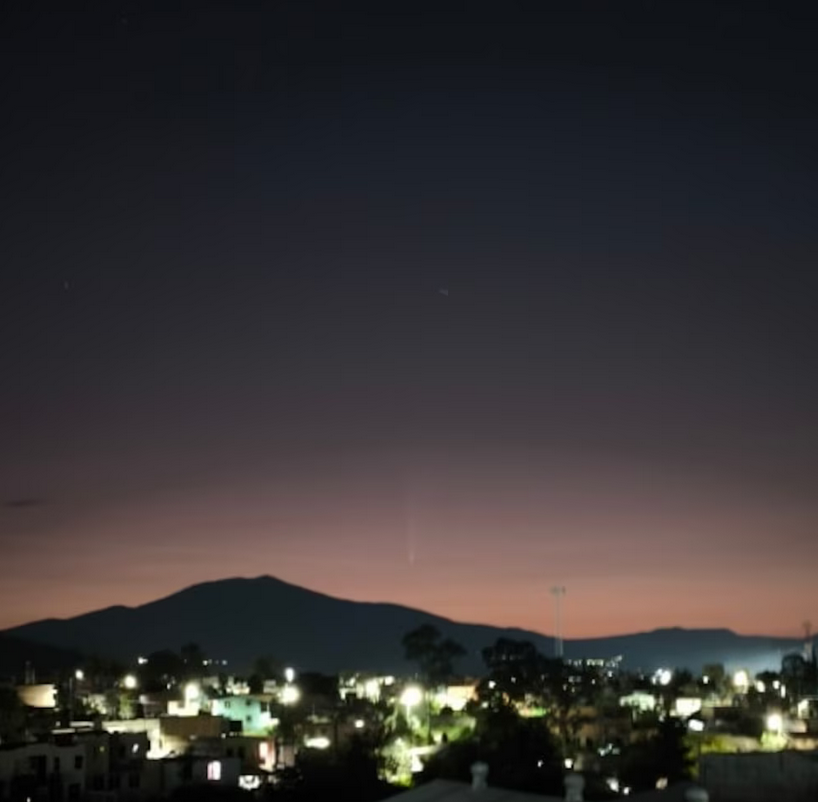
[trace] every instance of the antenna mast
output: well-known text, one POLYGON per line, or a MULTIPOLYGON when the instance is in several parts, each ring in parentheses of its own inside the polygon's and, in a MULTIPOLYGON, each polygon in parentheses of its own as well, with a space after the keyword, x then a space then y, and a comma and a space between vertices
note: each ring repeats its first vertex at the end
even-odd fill
POLYGON ((562 660, 564 649, 562 630, 562 598, 566 593, 566 588, 563 586, 555 586, 551 588, 551 593, 554 598, 554 606, 555 628, 554 643, 555 657, 562 660))

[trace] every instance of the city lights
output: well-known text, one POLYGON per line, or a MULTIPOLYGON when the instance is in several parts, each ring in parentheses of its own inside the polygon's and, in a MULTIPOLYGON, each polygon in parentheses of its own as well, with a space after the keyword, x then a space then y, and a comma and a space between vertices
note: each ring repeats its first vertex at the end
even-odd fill
POLYGON ((124 677, 123 681, 123 685, 125 689, 129 690, 133 690, 137 688, 138 682, 136 676, 129 674, 124 677))
POLYGON ((405 688, 401 695, 400 700, 401 704, 408 709, 417 705, 421 702, 423 697, 422 690, 416 686, 410 686, 405 688))
POLYGON ((779 713, 773 713, 767 716, 766 723, 767 730, 780 735, 783 730, 783 716, 779 713))
POLYGON ((298 702, 300 698, 300 691, 295 685, 288 685, 282 690, 281 699, 284 704, 294 704, 298 702))
POLYGON ((737 670, 733 676, 733 684, 736 689, 740 691, 745 691, 748 689, 750 682, 748 672, 744 670, 737 670))
POLYGON ((83 670, 81 669, 77 669, 74 676, 77 681, 83 681, 85 676, 83 670))
POLYGON ((295 670, 291 667, 286 667, 284 673, 286 683, 292 683, 295 678, 295 670))
POLYGON ((411 714, 411 709, 420 703, 423 697, 421 689, 416 686, 409 686, 404 689, 400 698, 400 704, 404 706, 406 713, 406 718, 408 722, 411 714))
POLYGON ((305 745, 307 748, 323 750, 328 748, 331 744, 329 738, 322 736, 305 739, 305 745))

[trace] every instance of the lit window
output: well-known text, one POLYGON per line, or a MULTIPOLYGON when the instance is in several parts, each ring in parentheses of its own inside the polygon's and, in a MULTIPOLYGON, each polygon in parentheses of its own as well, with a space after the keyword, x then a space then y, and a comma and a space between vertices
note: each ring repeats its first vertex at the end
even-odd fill
POLYGON ((217 782, 221 780, 221 761, 210 761, 207 766, 207 780, 217 782))

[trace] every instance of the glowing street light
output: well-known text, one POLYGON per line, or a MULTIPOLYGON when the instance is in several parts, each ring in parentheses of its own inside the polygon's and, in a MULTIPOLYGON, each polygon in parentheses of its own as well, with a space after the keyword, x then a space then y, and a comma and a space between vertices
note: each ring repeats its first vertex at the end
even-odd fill
POLYGON ((783 731, 783 716, 779 713, 772 713, 767 717, 766 722, 767 730, 776 734, 781 735, 783 731))
POLYGON ((77 681, 83 681, 85 676, 83 670, 81 669, 77 669, 74 676, 77 681))
POLYGON ((286 683, 292 683, 295 678, 295 670, 291 667, 286 667, 284 673, 286 683))
POLYGON ((733 676, 733 684, 736 689, 740 691, 745 691, 748 689, 750 682, 748 672, 744 670, 737 670, 733 676))
POLYGON ((416 706, 422 701, 423 695, 422 690, 416 686, 408 686, 403 691, 400 698, 400 702, 406 709, 406 717, 408 722, 412 708, 416 706))
POLYGON ((132 690, 136 689, 138 684, 136 676, 129 674, 124 677, 123 682, 124 687, 128 690, 132 690))
POLYGON ((656 680, 660 686, 668 686, 672 680, 673 672, 669 669, 665 668, 663 669, 659 669, 656 673, 656 680))
POLYGON ((293 685, 287 685, 282 689, 281 700, 283 704, 293 704, 297 703, 301 695, 299 689, 293 685))

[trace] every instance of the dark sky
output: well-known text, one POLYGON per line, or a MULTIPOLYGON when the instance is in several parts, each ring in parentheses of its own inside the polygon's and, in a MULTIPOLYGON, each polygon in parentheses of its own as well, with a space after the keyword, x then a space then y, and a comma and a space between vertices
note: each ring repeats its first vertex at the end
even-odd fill
POLYGON ((0 252, 0 626, 152 599, 202 580, 267 573, 344 597, 405 603, 466 620, 551 630, 549 586, 566 585, 566 637, 665 626, 729 626, 744 632, 795 634, 814 611, 818 524, 818 276, 818 69, 816 9, 783 3, 563 2, 429 4, 284 1, 171 3, 122 0, 70 10, 68 3, 7 3, 2 14, 2 208, 0 252))

